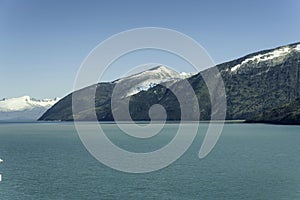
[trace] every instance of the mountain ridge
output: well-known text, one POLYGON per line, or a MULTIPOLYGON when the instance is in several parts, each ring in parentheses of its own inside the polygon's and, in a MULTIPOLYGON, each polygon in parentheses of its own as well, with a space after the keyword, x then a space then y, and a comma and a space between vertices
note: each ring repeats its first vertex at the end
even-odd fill
MULTIPOLYGON (((213 68, 217 68, 219 70, 225 85, 227 100, 227 108, 226 119, 230 120, 241 119, 248 119, 262 112, 271 108, 280 106, 292 101, 300 96, 300 42, 278 47, 249 54, 240 58, 217 65, 212 68, 207 69, 186 79, 194 89, 200 106, 201 116, 200 120, 209 120, 211 115, 210 97, 205 83, 202 76, 208 76, 213 68), (240 65, 235 71, 230 69, 240 65)), ((150 120, 148 111, 152 104, 160 104, 165 107, 168 115, 168 120, 180 120, 180 106, 174 94, 162 84, 158 84, 145 91, 141 91, 130 97, 130 110, 131 117, 135 120, 150 120)), ((98 120, 110 121, 114 120, 111 112, 110 103, 110 91, 114 89, 114 85, 107 85, 100 83, 96 93, 96 111, 98 120)), ((47 111, 39 120, 73 120, 71 105, 71 94, 67 96, 69 99, 59 106, 69 111, 64 113, 55 108, 57 104, 47 111)), ((78 115, 78 120, 89 120, 88 108, 83 108, 82 113, 78 115)), ((180 85, 183 81, 178 81, 169 85, 180 85)), ((84 99, 82 101, 84 105, 84 99)))

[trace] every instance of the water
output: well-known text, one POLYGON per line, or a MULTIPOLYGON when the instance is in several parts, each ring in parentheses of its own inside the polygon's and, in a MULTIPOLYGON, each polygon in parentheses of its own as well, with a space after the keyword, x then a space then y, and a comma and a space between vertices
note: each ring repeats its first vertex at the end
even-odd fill
MULTIPOLYGON (((220 139, 212 152, 203 160, 198 160, 198 154, 207 124, 200 125, 202 128, 194 142, 184 156, 168 167, 152 173, 142 174, 129 174, 116 171, 101 164, 90 155, 82 144, 72 123, 21 123, 17 124, 0 124, 0 156, 4 161, 0 166, 0 173, 3 179, 0 183, 0 199, 109 199, 212 199, 239 199, 284 199, 291 200, 300 198, 300 126, 285 126, 234 124, 226 124, 220 139)), ((129 148, 137 147, 136 151, 142 152, 161 147, 168 140, 172 138, 172 134, 176 128, 177 124, 170 124, 166 126, 165 133, 160 135, 149 145, 145 140, 137 145, 127 137, 121 134, 114 124, 105 124, 105 129, 109 130, 111 139, 117 144, 129 148)))

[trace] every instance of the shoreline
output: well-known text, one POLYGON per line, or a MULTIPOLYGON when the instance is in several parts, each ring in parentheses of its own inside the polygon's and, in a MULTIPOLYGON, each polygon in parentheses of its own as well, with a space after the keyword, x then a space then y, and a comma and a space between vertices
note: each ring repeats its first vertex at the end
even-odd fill
MULTIPOLYGON (((153 124, 163 124, 161 123, 170 124, 180 124, 178 123, 185 124, 193 124, 197 123, 202 124, 211 124, 209 123, 216 124, 259 124, 274 125, 299 126, 300 124, 300 123, 285 123, 274 121, 258 121, 238 120, 216 120, 212 121, 208 120, 203 120, 201 121, 133 121, 121 121, 117 122, 113 121, 75 121, 77 122, 76 123, 83 124, 90 123, 111 124, 118 124, 116 123, 125 124, 149 124, 149 122, 153 124)), ((38 121, 0 121, 0 125, 3 124, 74 124, 76 122, 73 121, 61 121, 57 120, 49 121, 40 121, 36 120, 38 121)))
MULTIPOLYGON (((134 124, 132 123, 139 124, 149 124, 150 122, 154 124, 159 124, 163 123, 170 124, 177 124, 182 123, 186 124, 193 123, 216 123, 222 123, 229 124, 229 123, 233 124, 237 123, 238 124, 245 123, 245 120, 216 120, 212 121, 208 120, 205 120, 201 121, 117 121, 119 122, 111 121, 76 121, 76 123, 92 123, 109 124, 114 124, 118 123, 125 124, 134 124)), ((0 124, 31 124, 38 123, 36 124, 57 123, 75 123, 74 121, 61 121, 57 120, 49 121, 40 121, 36 120, 38 121, 0 121, 0 124)))

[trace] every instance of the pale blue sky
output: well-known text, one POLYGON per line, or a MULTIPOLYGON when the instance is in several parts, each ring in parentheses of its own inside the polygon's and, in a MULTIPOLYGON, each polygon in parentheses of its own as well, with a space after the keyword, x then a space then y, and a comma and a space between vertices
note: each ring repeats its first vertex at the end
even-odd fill
MULTIPOLYGON (((71 91, 77 70, 84 59, 93 48, 102 41, 112 35, 128 29, 143 27, 163 27, 173 29, 184 33, 193 38, 205 48, 216 63, 219 63, 237 58, 246 54, 260 50, 300 41, 300 1, 296 0, 274 1, 247 0, 225 1, 208 0, 204 1, 198 0, 123 0, 92 1, 36 0, 0 0, 0 98, 27 95, 38 98, 62 97, 71 91)), ((119 77, 123 71, 119 69, 111 72, 106 79, 114 79, 119 77)), ((178 62, 175 68, 180 71, 190 71, 178 62)), ((141 63, 147 60, 140 59, 141 63)), ((177 62, 175 58, 172 62, 177 62)))

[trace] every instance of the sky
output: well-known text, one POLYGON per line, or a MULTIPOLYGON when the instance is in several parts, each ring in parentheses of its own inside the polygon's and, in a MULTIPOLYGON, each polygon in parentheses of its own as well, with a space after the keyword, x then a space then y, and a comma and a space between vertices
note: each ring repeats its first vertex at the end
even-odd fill
MULTIPOLYGON (((145 27, 160 27, 172 29, 186 34, 203 46, 215 63, 222 63, 259 50, 267 49, 300 41, 300 1, 296 0, 275 1, 271 0, 238 0, 234 1, 212 0, 112 0, 103 1, 79 0, 74 1, 58 0, 0 0, 0 98, 8 98, 26 95, 36 98, 44 98, 63 97, 72 91, 75 78, 81 64, 90 52, 94 48, 101 42, 115 34, 129 29, 145 27)), ((102 80, 107 81, 117 79, 129 70, 130 65, 137 65, 149 62, 164 63, 168 61, 173 68, 179 71, 188 71, 192 70, 180 61, 169 56, 163 56, 158 52, 145 52, 130 56, 109 72, 102 80)))

